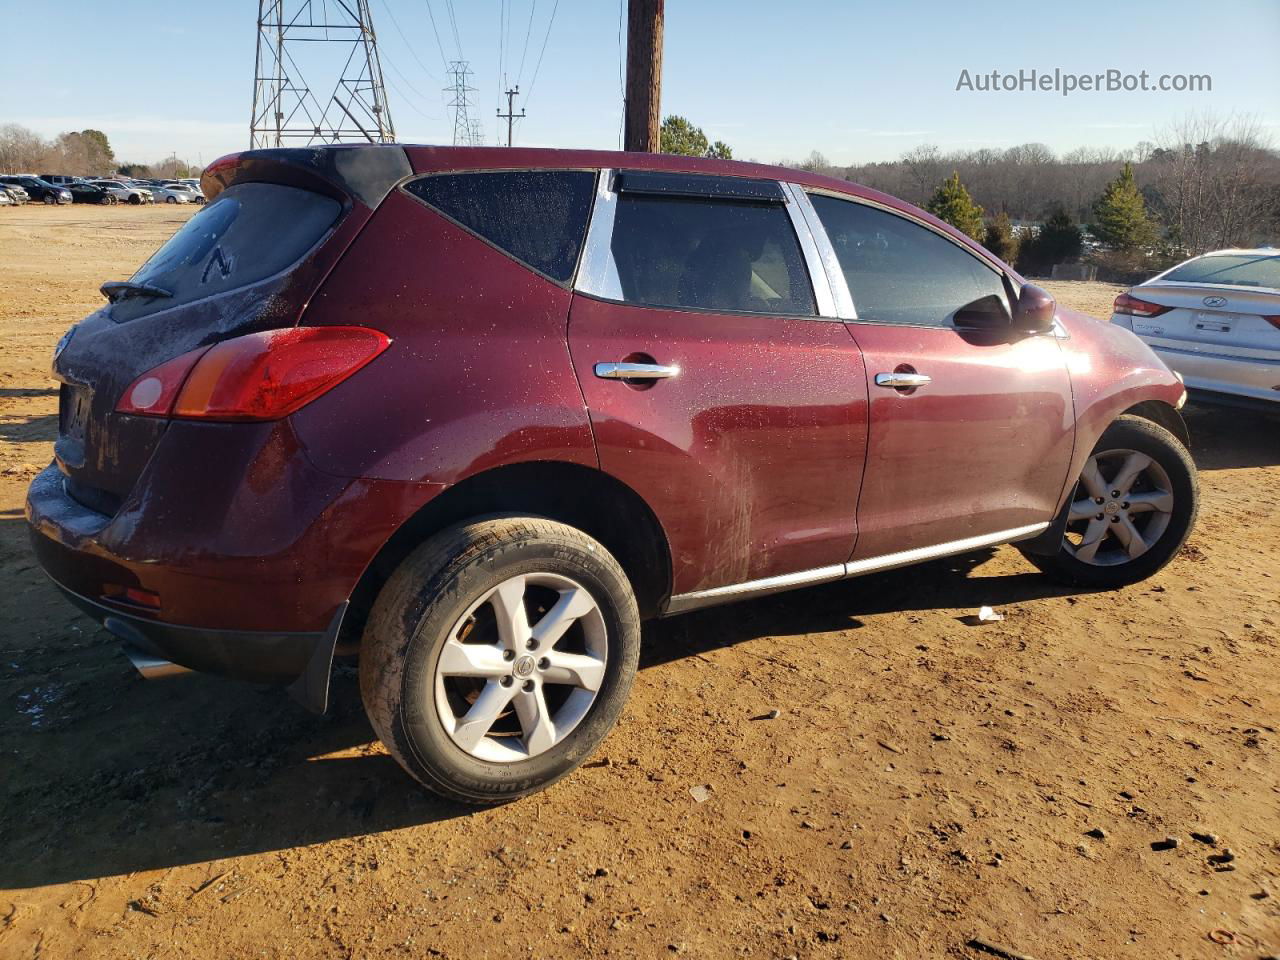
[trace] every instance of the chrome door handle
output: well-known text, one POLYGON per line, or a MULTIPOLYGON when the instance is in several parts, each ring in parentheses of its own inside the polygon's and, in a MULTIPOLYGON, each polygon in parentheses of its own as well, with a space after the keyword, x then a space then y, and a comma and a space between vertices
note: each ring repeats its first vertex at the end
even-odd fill
POLYGON ((931 377, 917 373, 882 373, 876 374, 874 381, 877 386, 899 389, 907 389, 920 387, 931 382, 931 377))
POLYGON ((675 377, 680 373, 680 367, 675 365, 617 362, 603 362, 594 364, 594 373, 597 378, 619 380, 653 380, 675 377))

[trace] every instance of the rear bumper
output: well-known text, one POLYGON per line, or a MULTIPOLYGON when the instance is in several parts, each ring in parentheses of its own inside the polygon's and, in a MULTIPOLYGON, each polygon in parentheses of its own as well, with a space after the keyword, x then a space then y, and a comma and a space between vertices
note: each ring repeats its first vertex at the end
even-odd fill
POLYGON ((173 672, 172 666, 244 680, 289 685, 289 693, 304 706, 320 714, 326 711, 331 664, 346 606, 342 603, 326 631, 318 633, 219 630, 177 625, 138 616, 79 595, 54 581, 66 598, 121 641, 127 654, 144 678, 160 677, 173 672))
POLYGON ((1183 350, 1147 341, 1158 356, 1173 370, 1181 375, 1193 396, 1206 392, 1231 396, 1280 405, 1280 362, 1261 358, 1243 358, 1211 353, 1200 350, 1183 350))
POLYGON ((345 607, 368 565, 395 530, 442 488, 435 485, 339 478, 317 470, 299 448, 287 421, 256 425, 172 423, 142 473, 113 516, 96 511, 72 497, 56 462, 38 474, 28 489, 26 512, 34 552, 45 573, 82 609, 116 635, 149 654, 198 670, 255 682, 296 683, 319 657, 325 666, 345 607))

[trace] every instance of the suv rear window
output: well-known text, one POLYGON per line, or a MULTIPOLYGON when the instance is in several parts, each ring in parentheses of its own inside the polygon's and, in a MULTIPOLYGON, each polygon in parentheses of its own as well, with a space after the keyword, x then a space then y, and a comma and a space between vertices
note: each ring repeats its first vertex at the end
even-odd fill
POLYGON ((172 292, 172 298, 132 298, 116 303, 111 310, 112 319, 122 322, 188 302, 239 289, 272 276, 295 263, 318 242, 339 216, 342 206, 335 200, 309 191, 282 185, 263 183, 245 183, 232 186, 187 221, 130 279, 172 292))
POLYGON ((566 283, 572 278, 585 235, 594 193, 596 174, 588 171, 499 171, 431 175, 405 185, 406 190, 502 251, 559 283, 566 283))
POLYGON ((623 193, 618 196, 611 250, 624 301, 657 306, 811 317, 816 311, 812 289, 796 234, 783 204, 682 198, 623 193))
POLYGON ((1280 255, 1249 255, 1226 254, 1200 257, 1176 267, 1160 279, 1167 281, 1255 286, 1280 289, 1280 255))

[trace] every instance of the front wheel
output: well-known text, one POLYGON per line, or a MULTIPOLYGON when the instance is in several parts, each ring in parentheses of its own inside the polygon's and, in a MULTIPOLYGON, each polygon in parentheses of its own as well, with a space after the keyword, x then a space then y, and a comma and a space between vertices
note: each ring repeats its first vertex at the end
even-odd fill
POLYGON ((501 803, 546 787, 582 764, 611 729, 629 692, 637 667, 640 631, 636 599, 621 567, 601 544, 575 528, 537 517, 500 517, 474 520, 446 529, 423 543, 402 563, 379 594, 364 633, 359 666, 361 696, 374 729, 397 761, 424 786, 448 798, 469 803, 501 803))
POLYGON ((1073 585, 1101 588, 1115 588, 1148 578, 1168 563, 1181 547, 1194 525, 1200 501, 1196 468, 1185 446, 1169 431, 1143 418, 1123 416, 1106 429, 1092 452, 1071 495, 1063 541, 1054 555, 1023 554, 1035 565, 1054 578, 1073 585))
POLYGON ((177 198, 172 196, 166 198, 166 202, 173 204, 177 204, 177 198))
POLYGON ((46 193, 43 198, 43 202, 47 205, 55 205, 58 201, 56 197, 50 193, 46 193))

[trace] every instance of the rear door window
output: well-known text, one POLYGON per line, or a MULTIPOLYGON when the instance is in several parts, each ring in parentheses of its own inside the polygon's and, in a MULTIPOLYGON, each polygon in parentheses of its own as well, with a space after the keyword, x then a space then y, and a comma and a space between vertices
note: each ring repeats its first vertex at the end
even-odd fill
POLYGON ((946 326, 957 309, 985 296, 996 295, 1009 307, 1003 276, 954 242, 906 218, 869 205, 813 193, 810 200, 834 248, 860 320, 912 325, 946 326))
POLYGON ((571 281, 586 232, 595 186, 596 173, 570 170, 565 171, 502 171, 431 175, 407 184, 404 189, 499 249, 558 283, 571 281))
POLYGON ((233 185, 189 219, 131 278, 134 282, 150 284, 173 293, 171 298, 130 298, 114 304, 110 315, 119 322, 175 306, 238 289, 265 279, 294 264, 318 242, 334 224, 342 209, 338 201, 309 191, 277 184, 248 183, 233 185))
POLYGON ((624 302, 667 307, 794 316, 815 316, 815 300, 800 246, 784 204, 739 199, 666 196, 628 192, 619 193, 610 250, 624 302))

